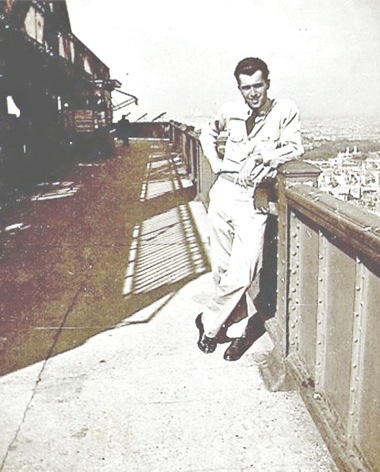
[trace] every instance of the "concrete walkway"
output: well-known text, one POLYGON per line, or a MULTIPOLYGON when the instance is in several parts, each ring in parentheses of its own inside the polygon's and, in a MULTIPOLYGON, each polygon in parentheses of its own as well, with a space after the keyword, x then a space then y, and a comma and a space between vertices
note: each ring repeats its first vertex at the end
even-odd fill
POLYGON ((165 144, 132 142, 132 151, 120 151, 120 157, 94 165, 79 165, 74 169, 66 198, 44 200, 44 196, 57 194, 51 187, 21 210, 8 215, 4 255, 0 263, 8 293, 27 278, 34 295, 23 294, 23 304, 3 299, 2 320, 18 314, 26 322, 14 333, 8 322, 9 334, 2 333, 3 375, 0 379, 0 470, 16 472, 131 471, 151 472, 200 471, 225 471, 316 472, 337 470, 297 392, 268 392, 260 376, 258 366, 272 346, 267 334, 261 337, 240 361, 228 363, 222 359, 226 345, 221 345, 213 354, 205 355, 196 347, 197 335, 194 320, 212 291, 207 259, 207 225, 203 207, 189 199, 189 184, 179 158, 165 144), (95 223, 90 234, 79 208, 90 212, 95 223), (44 234, 49 245, 35 246, 37 234, 44 234), (49 271, 40 273, 35 266, 50 263, 49 271), (39 279, 33 285, 31 277, 39 279))

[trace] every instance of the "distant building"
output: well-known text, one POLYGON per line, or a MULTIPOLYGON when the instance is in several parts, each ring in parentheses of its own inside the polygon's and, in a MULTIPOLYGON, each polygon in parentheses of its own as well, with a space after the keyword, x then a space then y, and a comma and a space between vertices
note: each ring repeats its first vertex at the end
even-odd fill
POLYGON ((380 214, 380 150, 376 153, 372 152, 365 155, 355 146, 352 150, 348 147, 343 152, 339 152, 335 157, 323 160, 312 160, 311 162, 322 170, 318 183, 319 188, 335 196, 335 197, 362 207, 369 211, 380 214))

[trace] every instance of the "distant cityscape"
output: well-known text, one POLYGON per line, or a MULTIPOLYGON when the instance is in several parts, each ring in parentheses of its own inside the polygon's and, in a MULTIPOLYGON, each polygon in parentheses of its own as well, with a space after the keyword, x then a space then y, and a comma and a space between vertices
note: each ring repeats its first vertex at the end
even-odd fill
POLYGON ((302 133, 305 151, 303 159, 319 167, 322 171, 319 178, 318 187, 322 190, 327 192, 342 200, 347 201, 356 206, 363 208, 372 213, 380 215, 380 122, 358 121, 327 120, 322 122, 316 121, 305 122, 302 133))

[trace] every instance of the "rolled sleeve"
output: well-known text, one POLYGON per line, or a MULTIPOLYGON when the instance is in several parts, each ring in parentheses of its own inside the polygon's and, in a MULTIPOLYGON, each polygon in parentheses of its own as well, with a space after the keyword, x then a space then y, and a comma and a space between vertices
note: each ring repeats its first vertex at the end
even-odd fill
POLYGON ((220 134, 225 128, 225 119, 222 114, 219 114, 210 119, 202 128, 201 133, 199 138, 204 155, 209 162, 212 170, 215 174, 220 172, 222 167, 223 159, 219 157, 217 149, 217 139, 220 134))

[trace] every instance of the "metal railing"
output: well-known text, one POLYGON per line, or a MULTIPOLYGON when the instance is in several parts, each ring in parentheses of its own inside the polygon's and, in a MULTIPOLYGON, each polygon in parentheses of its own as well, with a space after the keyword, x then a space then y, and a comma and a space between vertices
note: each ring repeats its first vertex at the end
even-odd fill
POLYGON ((215 179, 213 175, 210 167, 206 159, 204 159, 198 136, 193 127, 171 121, 170 123, 171 129, 170 139, 173 145, 173 149, 181 154, 183 160, 186 165, 188 173, 193 181, 198 198, 207 206, 208 202, 208 192, 215 179))
POLYGON ((379 402, 380 376, 377 336, 380 326, 380 218, 341 201, 310 186, 316 184, 318 171, 303 163, 292 162, 282 168, 279 177, 279 210, 278 305, 275 318, 266 323, 276 345, 277 356, 294 379, 317 424, 323 432, 338 464, 344 470, 380 470, 380 406, 379 402))
MULTIPOLYGON (((128 133, 131 138, 147 139, 170 140, 170 124, 166 122, 142 122, 130 122, 128 125, 128 133)), ((118 123, 115 123, 116 128, 118 123)))
MULTIPOLYGON (((380 471, 380 360, 377 336, 380 330, 380 218, 320 191, 316 187, 320 169, 301 161, 293 161, 281 166, 278 175, 278 234, 277 279, 272 281, 277 288, 277 303, 275 316, 265 322, 275 347, 262 369, 270 389, 298 388, 341 471, 380 471)), ((203 159, 201 147, 193 128, 171 122, 170 137, 174 150, 181 154, 194 183, 199 198, 207 205, 207 193, 214 179, 208 163, 203 159)))

